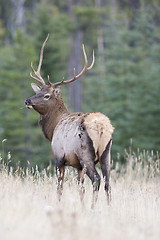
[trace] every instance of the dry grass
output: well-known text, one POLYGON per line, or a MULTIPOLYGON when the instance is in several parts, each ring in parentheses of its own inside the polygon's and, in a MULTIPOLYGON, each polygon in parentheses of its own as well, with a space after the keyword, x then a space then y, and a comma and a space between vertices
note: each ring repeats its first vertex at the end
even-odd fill
POLYGON ((92 187, 90 182, 86 176, 85 183, 86 192, 85 197, 85 206, 81 205, 75 176, 72 170, 67 170, 65 178, 64 190, 62 200, 59 204, 56 193, 56 181, 55 177, 47 176, 46 172, 39 173, 38 168, 34 173, 28 171, 24 173, 23 170, 13 174, 11 168, 10 170, 2 164, 0 174, 0 239, 7 240, 21 240, 30 239, 39 240, 43 239, 47 240, 54 239, 59 240, 63 239, 67 240, 109 239, 119 239, 117 240, 126 239, 135 240, 160 239, 160 190, 159 161, 158 157, 144 153, 138 153, 138 155, 134 154, 127 154, 126 157, 128 162, 125 168, 118 166, 111 172, 112 202, 111 206, 107 206, 105 196, 103 189, 103 181, 101 186, 97 205, 93 210, 91 209, 92 187))

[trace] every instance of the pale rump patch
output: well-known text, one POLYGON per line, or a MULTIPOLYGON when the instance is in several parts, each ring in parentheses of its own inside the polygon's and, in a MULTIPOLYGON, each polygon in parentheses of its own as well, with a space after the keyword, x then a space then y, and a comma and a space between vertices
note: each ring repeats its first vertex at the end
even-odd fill
POLYGON ((103 114, 98 112, 94 113, 91 113, 87 114, 84 120, 84 125, 85 125, 89 136, 92 140, 93 142, 93 146, 95 150, 95 155, 98 151, 98 153, 100 157, 103 153, 107 145, 111 138, 112 134, 114 130, 113 126, 112 126, 109 118, 103 114))

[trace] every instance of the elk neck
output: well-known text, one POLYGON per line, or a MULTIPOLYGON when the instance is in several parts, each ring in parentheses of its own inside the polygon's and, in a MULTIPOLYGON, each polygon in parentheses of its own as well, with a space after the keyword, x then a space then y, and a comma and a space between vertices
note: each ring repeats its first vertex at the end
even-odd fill
POLYGON ((56 127, 60 120, 69 115, 69 112, 62 99, 63 98, 61 98, 57 100, 56 105, 50 107, 49 111, 44 115, 40 115, 39 123, 42 129, 43 133, 48 140, 51 141, 52 141, 52 139, 55 127, 56 127))

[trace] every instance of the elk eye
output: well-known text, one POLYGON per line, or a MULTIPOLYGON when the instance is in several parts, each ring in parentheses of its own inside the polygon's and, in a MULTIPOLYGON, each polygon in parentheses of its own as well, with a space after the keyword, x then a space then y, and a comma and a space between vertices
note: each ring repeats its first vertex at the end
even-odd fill
POLYGON ((47 94, 45 95, 44 96, 45 101, 46 100, 49 99, 50 95, 51 94, 47 94))

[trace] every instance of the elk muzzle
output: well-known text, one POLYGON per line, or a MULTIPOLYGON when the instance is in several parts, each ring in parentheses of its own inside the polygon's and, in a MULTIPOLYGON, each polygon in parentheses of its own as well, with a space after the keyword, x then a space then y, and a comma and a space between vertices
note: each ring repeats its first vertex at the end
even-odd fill
POLYGON ((25 100, 25 104, 28 109, 31 109, 33 106, 32 102, 30 98, 29 98, 25 100))

